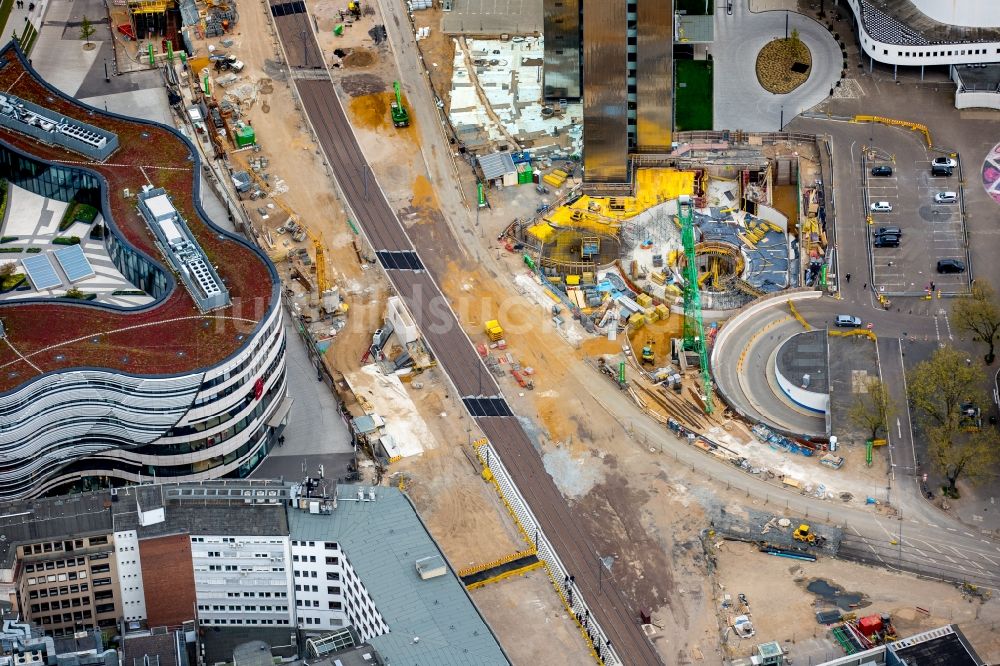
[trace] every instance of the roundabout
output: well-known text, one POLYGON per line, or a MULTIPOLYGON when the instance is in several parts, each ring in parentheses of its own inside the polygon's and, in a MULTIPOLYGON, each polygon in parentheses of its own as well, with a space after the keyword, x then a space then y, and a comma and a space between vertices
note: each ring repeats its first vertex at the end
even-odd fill
POLYGON ((840 77, 845 63, 840 46, 824 25, 804 15, 780 11, 750 12, 746 0, 734 0, 732 16, 721 12, 716 18, 716 37, 713 50, 714 66, 714 99, 738 100, 738 103, 717 104, 714 113, 714 128, 719 130, 737 128, 749 131, 777 131, 797 115, 823 101, 840 77), (756 65, 760 52, 771 43, 790 37, 795 32, 811 58, 805 80, 785 93, 776 94, 765 89, 758 79, 756 65))

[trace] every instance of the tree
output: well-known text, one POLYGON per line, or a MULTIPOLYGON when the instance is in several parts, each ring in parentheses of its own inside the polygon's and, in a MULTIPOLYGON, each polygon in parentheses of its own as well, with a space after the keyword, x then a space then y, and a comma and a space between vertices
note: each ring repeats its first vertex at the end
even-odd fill
POLYGON ((961 330, 972 334, 973 340, 988 344, 988 350, 985 356, 986 365, 992 364, 995 359, 995 344, 1000 328, 1000 305, 998 305, 995 290, 987 280, 978 279, 973 283, 970 295, 956 299, 952 306, 952 316, 961 330))
POLYGON ((881 431, 887 431, 889 421, 896 411, 896 407, 886 387, 879 378, 873 376, 868 378, 864 385, 864 390, 858 393, 854 403, 848 411, 848 419, 856 426, 866 432, 870 439, 876 439, 881 431))
POLYGON ((4 278, 9 277, 13 275, 17 267, 16 262, 10 261, 0 265, 0 278, 4 278))
POLYGON ((962 476, 974 484, 981 483, 994 476, 994 467, 1000 459, 1000 440, 995 429, 991 427, 983 428, 971 433, 949 433, 947 428, 942 427, 929 430, 929 455, 936 469, 944 475, 948 484, 944 490, 949 497, 958 497, 956 482, 962 476))
POLYGON ((929 456, 933 465, 948 480, 944 492, 953 497, 957 496, 956 481, 963 476, 975 483, 989 477, 1000 457, 1000 437, 993 427, 977 428, 970 432, 963 430, 963 404, 970 403, 978 406, 986 404, 986 397, 980 387, 985 383, 985 375, 980 368, 969 363, 963 354, 951 347, 944 347, 935 351, 929 360, 919 363, 907 376, 909 399, 915 411, 918 423, 929 442, 929 456))
POLYGON ((81 299, 85 299, 85 294, 79 289, 75 287, 70 287, 72 288, 68 289, 65 295, 66 298, 81 299))
POLYGON ((985 383, 985 375, 981 369, 968 363, 965 354, 947 345, 935 351, 931 358, 916 365, 907 375, 908 398, 917 415, 918 423, 928 432, 935 428, 944 428, 950 434, 959 433, 961 418, 961 404, 971 402, 983 404, 980 387, 985 383))
POLYGON ((797 45, 800 41, 800 34, 798 30, 793 28, 790 34, 790 39, 793 45, 797 45))
POLYGON ((92 37, 96 31, 96 29, 88 18, 84 15, 81 22, 80 29, 80 38, 86 42, 86 46, 91 46, 90 37, 92 37))

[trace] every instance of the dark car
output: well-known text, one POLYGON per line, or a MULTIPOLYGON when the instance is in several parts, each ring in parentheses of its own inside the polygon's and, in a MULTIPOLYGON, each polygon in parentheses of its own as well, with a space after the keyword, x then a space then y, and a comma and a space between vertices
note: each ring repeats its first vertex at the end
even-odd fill
POLYGON ((874 241, 874 247, 879 248, 887 248, 898 247, 900 244, 900 235, 888 235, 877 236, 874 241))
POLYGON ((966 269, 965 265, 962 261, 955 259, 942 259, 937 262, 937 273, 947 274, 964 273, 966 269))
POLYGON ((902 232, 901 228, 897 226, 884 226, 878 228, 875 232, 875 237, 890 235, 897 236, 901 236, 902 232))
POLYGON ((893 172, 892 167, 885 165, 879 165, 881 166, 876 166, 871 169, 871 176, 891 176, 893 172))
POLYGON ((931 165, 931 176, 941 176, 948 177, 952 176, 953 172, 952 167, 945 166, 941 165, 931 165))

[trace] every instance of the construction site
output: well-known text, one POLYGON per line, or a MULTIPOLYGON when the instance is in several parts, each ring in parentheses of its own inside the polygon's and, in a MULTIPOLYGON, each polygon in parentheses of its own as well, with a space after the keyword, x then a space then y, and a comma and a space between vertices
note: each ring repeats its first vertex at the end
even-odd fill
POLYGON ((764 535, 723 528, 719 509, 759 502, 739 486, 743 477, 764 481, 774 494, 824 500, 834 509, 850 501, 879 516, 892 515, 890 503, 873 489, 884 483, 884 466, 865 466, 859 446, 832 450, 828 429, 806 439, 744 414, 719 393, 711 362, 716 340, 733 316, 754 303, 806 289, 831 290, 821 141, 809 134, 680 134, 671 153, 636 163, 629 195, 585 194, 582 187, 580 104, 546 104, 540 91, 541 36, 499 33, 489 39, 443 34, 440 8, 323 0, 309 5, 317 47, 279 45, 274 6, 183 1, 179 4, 144 2, 112 7, 119 68, 161 66, 186 131, 210 163, 236 223, 267 251, 282 275, 285 302, 321 379, 329 379, 358 453, 340 478, 404 487, 515 663, 589 663, 596 654, 565 589, 494 475, 478 420, 466 415, 468 396, 488 396, 489 381, 496 382, 599 556, 590 575, 620 590, 661 659, 668 663, 717 663, 764 654, 772 642, 795 663, 812 663, 946 622, 973 621, 978 640, 1000 652, 987 620, 1000 617, 996 601, 901 573, 869 588, 873 570, 841 558, 837 516, 813 520, 789 507, 741 521, 764 535), (422 315, 391 289, 384 268, 407 269, 414 256, 373 246, 344 200, 347 179, 367 193, 382 189, 484 364, 478 391, 459 392, 419 325, 422 315), (334 173, 306 116, 289 67, 302 80, 323 61, 370 166, 334 173), (813 579, 864 592, 873 612, 849 605, 834 624, 817 624, 813 579), (725 462, 722 472, 704 479, 705 456, 725 462), (668 453, 667 438, 688 444, 684 454, 668 453), (893 598, 893 588, 914 596, 893 598))

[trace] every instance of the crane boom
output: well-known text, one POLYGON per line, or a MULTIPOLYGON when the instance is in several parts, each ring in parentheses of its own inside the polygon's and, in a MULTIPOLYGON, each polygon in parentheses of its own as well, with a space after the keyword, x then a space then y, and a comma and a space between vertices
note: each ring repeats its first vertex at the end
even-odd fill
POLYGON ((705 413, 710 414, 713 410, 712 383, 708 363, 707 349, 705 339, 696 260, 696 248, 693 224, 693 206, 688 196, 681 196, 678 200, 678 214, 681 225, 683 246, 686 255, 684 300, 685 317, 683 327, 683 345, 685 350, 698 352, 703 388, 705 413))

